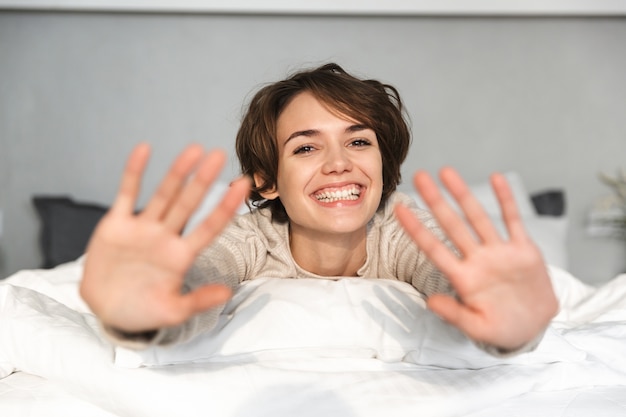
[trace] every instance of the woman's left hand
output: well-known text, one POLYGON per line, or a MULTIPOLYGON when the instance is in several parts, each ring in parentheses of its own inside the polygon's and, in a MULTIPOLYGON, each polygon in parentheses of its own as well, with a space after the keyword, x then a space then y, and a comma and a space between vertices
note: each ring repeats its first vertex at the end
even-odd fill
POLYGON ((424 172, 415 173, 414 181, 415 185, 437 221, 460 253, 455 254, 429 231, 421 223, 407 207, 398 204, 395 210, 399 221, 418 246, 447 277, 457 294, 458 298, 441 294, 431 295, 427 301, 429 308, 442 318, 458 328, 473 340, 491 345, 503 350, 514 350, 533 340, 543 332, 558 310, 558 303, 541 252, 526 233, 510 188, 502 175, 494 174, 491 178, 491 184, 498 200, 509 237, 505 238, 500 235, 487 214, 456 171, 450 168, 443 168, 440 173, 441 181, 462 209, 465 219, 449 205, 430 176, 424 172))

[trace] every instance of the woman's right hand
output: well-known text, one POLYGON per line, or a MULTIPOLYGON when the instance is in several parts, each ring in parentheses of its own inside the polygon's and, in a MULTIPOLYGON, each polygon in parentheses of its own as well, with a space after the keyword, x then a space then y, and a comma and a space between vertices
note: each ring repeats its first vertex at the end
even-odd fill
POLYGON ((234 181, 218 206, 193 230, 182 237, 181 231, 224 166, 226 157, 223 151, 206 152, 198 145, 190 145, 178 156, 153 196, 138 215, 134 211, 150 150, 146 143, 134 147, 126 165, 119 190, 113 205, 97 226, 89 243, 79 293, 104 325, 129 333, 143 332, 181 324, 196 314, 227 302, 231 295, 230 288, 220 285, 206 285, 185 294, 181 293, 184 277, 197 255, 222 231, 249 193, 250 183, 245 177, 234 181))

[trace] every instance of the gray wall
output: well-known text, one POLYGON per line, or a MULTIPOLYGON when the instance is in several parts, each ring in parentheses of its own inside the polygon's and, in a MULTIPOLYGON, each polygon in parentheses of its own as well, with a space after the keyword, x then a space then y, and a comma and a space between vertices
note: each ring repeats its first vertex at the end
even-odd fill
MULTIPOLYGON (((125 157, 135 142, 145 139, 154 145, 154 155, 146 181, 143 202, 176 151, 188 142, 200 142, 209 147, 221 146, 233 155, 233 139, 245 100, 261 83, 281 78, 293 69, 332 60, 357 73, 391 82, 403 93, 413 122, 414 144, 404 170, 406 190, 417 167, 433 171, 445 164, 457 166, 469 182, 483 181, 493 170, 517 170, 531 191, 562 186, 568 194, 570 269, 577 277, 593 283, 605 281, 626 268, 626 246, 622 241, 588 236, 584 229, 586 215, 593 200, 609 192, 596 178, 599 171, 613 172, 626 164, 626 22, 625 18, 437 17, 362 17, 280 16, 0 12, 0 209, 4 211, 4 233, 0 241, 0 276, 40 265, 37 241, 38 223, 29 199, 36 193, 68 193, 81 200, 109 203, 113 198, 125 157)), ((233 156, 224 178, 236 175, 237 166, 233 156)))

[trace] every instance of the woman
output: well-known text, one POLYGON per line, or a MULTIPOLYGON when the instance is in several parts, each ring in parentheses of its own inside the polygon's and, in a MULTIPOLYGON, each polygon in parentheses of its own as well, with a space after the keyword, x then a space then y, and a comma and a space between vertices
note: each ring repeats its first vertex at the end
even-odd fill
POLYGON ((237 152, 244 176, 233 183, 219 206, 193 232, 181 237, 181 230, 224 165, 225 155, 217 150, 205 156, 200 146, 190 146, 178 157, 142 213, 134 215, 134 207, 149 152, 148 145, 138 145, 130 156, 115 203, 98 226, 88 247, 81 293, 114 342, 136 347, 179 342, 212 327, 234 288, 243 280, 264 276, 288 278, 312 277, 327 278, 354 276, 396 279, 408 282, 428 297, 428 307, 492 354, 510 354, 532 349, 559 307, 540 253, 525 232, 510 190, 501 175, 493 175, 492 182, 511 238, 503 239, 457 173, 448 167, 440 172, 443 183, 462 208, 469 225, 445 202, 433 180, 425 172, 418 172, 413 180, 431 212, 418 209, 409 198, 396 191, 402 164, 411 141, 400 98, 393 86, 354 77, 335 64, 328 64, 263 87, 252 99, 237 136, 237 152), (251 189, 250 201, 256 208, 227 224, 251 189))

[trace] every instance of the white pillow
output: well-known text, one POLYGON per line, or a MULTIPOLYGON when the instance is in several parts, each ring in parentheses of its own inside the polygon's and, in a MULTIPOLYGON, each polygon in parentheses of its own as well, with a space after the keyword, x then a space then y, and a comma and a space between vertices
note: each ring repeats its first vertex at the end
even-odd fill
POLYGON ((569 266, 569 259, 567 245, 569 222, 568 217, 539 216, 534 218, 530 217, 524 218, 524 224, 528 233, 541 251, 547 264, 558 267, 564 270, 568 270, 569 266))
MULTIPOLYGON (((185 227, 183 233, 184 234, 192 230, 208 216, 221 200, 222 196, 225 194, 229 187, 228 183, 220 181, 216 181, 209 190, 198 208, 197 208, 185 227)), ((236 212, 242 214, 248 211, 247 206, 243 203, 236 212)))
MULTIPOLYGON (((19 281, 15 279, 14 284, 0 284, 0 378, 7 376, 14 371, 23 371, 52 380, 68 377, 74 372, 85 373, 85 367, 75 367, 75 363, 92 364, 105 364, 110 363, 114 348, 108 343, 104 343, 99 330, 99 325, 95 316, 75 310, 63 303, 31 288, 18 286, 19 281)), ((66 299, 72 299, 77 289, 76 285, 66 299)))
MULTIPOLYGON (((537 215, 529 195, 518 172, 511 171, 503 174, 509 184, 515 199, 527 232, 537 245, 543 254, 546 263, 564 269, 568 268, 567 234, 568 228, 568 217, 542 216, 537 215)), ((506 229, 502 220, 500 208, 490 184, 487 180, 486 182, 469 185, 470 190, 482 205, 496 227, 502 235, 506 237, 506 229)), ((411 194, 421 208, 428 208, 416 191, 411 194)), ((449 194, 444 191, 444 196, 460 213, 460 209, 449 194)))
POLYGON ((443 322, 426 308, 424 300, 411 285, 395 280, 346 278, 338 280, 261 278, 245 282, 227 305, 215 329, 186 343, 170 347, 151 347, 143 351, 134 351, 117 347, 115 365, 126 367, 164 365, 185 362, 202 362, 249 361, 321 358, 375 358, 388 362, 402 361, 447 368, 472 369, 502 364, 521 363, 541 363, 582 360, 585 354, 573 347, 550 329, 536 351, 508 358, 496 358, 481 350, 457 330, 443 322))
MULTIPOLYGON (((521 216, 535 216, 536 214, 534 207, 527 191, 520 176, 517 172, 512 171, 503 173, 511 189, 519 210, 521 216)), ((489 182, 487 181, 475 184, 468 184, 470 190, 490 216, 501 216, 500 208, 497 200, 489 182)), ((419 206, 423 208, 428 208, 420 196, 415 190, 408 194, 413 197, 419 206)), ((459 207, 447 191, 443 190, 443 195, 453 207, 460 211, 459 207)))
MULTIPOLYGON (((526 231, 541 251, 544 258, 545 263, 566 270, 568 269, 568 257, 567 244, 568 228, 569 222, 567 217, 543 216, 529 216, 522 219, 526 231)), ((496 227, 502 236, 507 236, 506 228, 502 219, 497 217, 492 217, 492 222, 496 227)))
POLYGON ((2 379, 8 376, 14 372, 15 368, 11 363, 0 360, 0 379, 2 379))

